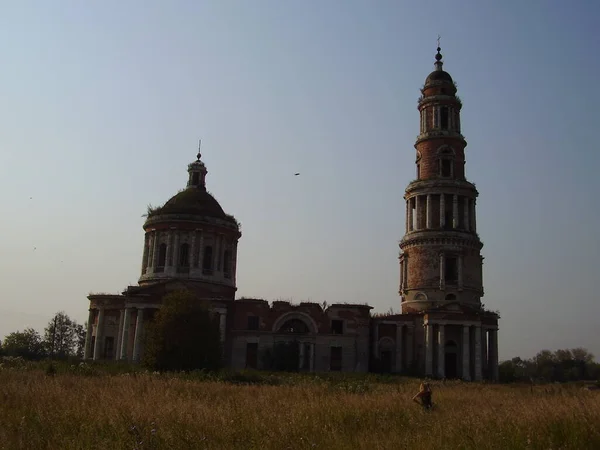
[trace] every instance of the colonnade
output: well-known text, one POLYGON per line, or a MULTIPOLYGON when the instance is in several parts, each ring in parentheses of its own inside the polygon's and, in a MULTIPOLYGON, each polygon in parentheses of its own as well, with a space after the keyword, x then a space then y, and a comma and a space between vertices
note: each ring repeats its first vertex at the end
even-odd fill
POLYGON ((150 270, 155 271, 159 266, 159 245, 166 235, 166 248, 165 263, 163 267, 165 272, 188 271, 201 268, 207 274, 214 272, 226 271, 225 259, 229 259, 228 274, 233 277, 235 273, 235 262, 237 258, 237 241, 228 239, 224 233, 211 234, 211 241, 212 255, 209 267, 203 267, 205 247, 205 233, 201 229, 182 231, 173 227, 168 230, 154 230, 146 232, 144 247, 142 269, 143 274, 150 270), (180 261, 181 241, 182 232, 191 234, 186 261, 180 261))
MULTIPOLYGON (((461 379, 478 381, 483 380, 485 371, 486 377, 494 381, 498 381, 498 347, 497 328, 478 324, 462 324, 460 352, 461 357, 457 369, 460 368, 461 379)), ((425 376, 445 378, 447 374, 445 372, 446 342, 447 344, 445 329, 446 323, 440 322, 427 321, 424 325, 425 329, 425 376)))
MULTIPOLYGON (((106 337, 113 339, 116 343, 113 359, 139 362, 142 356, 145 325, 145 317, 144 310, 149 309, 158 309, 157 305, 137 305, 131 304, 119 310, 119 320, 116 332, 106 329, 105 322, 106 308, 102 306, 96 309, 90 309, 88 318, 84 352, 84 359, 102 360, 106 358, 105 351, 106 337), (132 315, 135 309, 136 314, 135 325, 132 331, 132 315), (133 346, 131 354, 129 350, 133 331, 133 346), (97 310, 95 334, 92 332, 96 314, 97 310)), ((226 318, 227 310, 223 308, 218 308, 213 311, 219 315, 219 325, 221 341, 223 345, 226 338, 226 318)))
POLYGON ((406 200, 406 232, 417 231, 424 229, 442 229, 449 228, 456 229, 460 228, 467 231, 476 232, 476 203, 475 199, 465 196, 460 196, 456 194, 433 193, 429 193, 424 195, 414 195, 406 200), (452 197, 452 214, 450 218, 451 223, 446 224, 446 203, 447 197, 452 197), (439 226, 434 228, 433 221, 434 215, 439 215, 439 226), (438 199, 439 211, 434 211, 433 197, 438 199), (462 224, 459 215, 459 201, 462 205, 462 224), (423 210, 425 214, 425 222, 424 226, 419 218, 423 218, 423 210))

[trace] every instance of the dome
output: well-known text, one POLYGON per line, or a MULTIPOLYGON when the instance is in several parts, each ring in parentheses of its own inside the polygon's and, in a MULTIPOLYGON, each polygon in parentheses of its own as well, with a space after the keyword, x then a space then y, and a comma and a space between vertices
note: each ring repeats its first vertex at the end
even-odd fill
POLYGON ((226 221, 235 222, 235 220, 232 216, 225 213, 216 199, 208 192, 204 188, 192 186, 185 189, 174 196, 170 199, 161 207, 156 209, 152 215, 175 214, 183 214, 198 215, 221 219, 226 221))
POLYGON ((453 83, 453 80, 449 73, 445 71, 441 70, 434 70, 434 71, 430 73, 426 79, 425 84, 429 84, 431 82, 442 81, 446 81, 452 83, 453 83))

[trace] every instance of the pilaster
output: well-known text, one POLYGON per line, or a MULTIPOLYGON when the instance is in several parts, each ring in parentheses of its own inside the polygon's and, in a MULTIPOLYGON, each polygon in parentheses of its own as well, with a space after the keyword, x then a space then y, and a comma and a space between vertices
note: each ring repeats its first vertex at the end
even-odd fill
POLYGON ((100 306, 98 314, 98 320, 96 328, 96 332, 94 350, 93 359, 98 360, 102 358, 102 348, 104 333, 104 319, 105 311, 104 306, 100 306))
POLYGON ((474 381, 482 381, 482 366, 481 362, 482 357, 481 340, 481 327, 478 325, 474 327, 474 336, 475 340, 474 345, 474 381))
POLYGON ((143 335, 144 319, 143 321, 144 312, 144 308, 137 308, 137 314, 135 332, 134 338, 133 361, 139 363, 141 355, 141 350, 143 335))
POLYGON ((437 350, 438 350, 437 359, 437 376, 440 378, 445 378, 445 326, 442 324, 437 325, 438 329, 437 350))
POLYGON ((426 199, 426 228, 431 230, 432 226, 432 217, 433 213, 432 196, 431 194, 427 194, 426 199))
POLYGON ((131 313, 131 308, 126 307, 124 310, 124 318, 123 322, 121 342, 121 346, 119 350, 120 354, 120 360, 128 360, 128 352, 129 336, 131 313))
POLYGON ((121 309, 120 312, 119 316, 118 329, 116 338, 116 342, 114 358, 115 360, 119 360, 120 358, 120 350, 121 346, 122 332, 124 321, 124 309, 121 309))
POLYGON ((463 326, 462 341, 462 379, 469 382, 471 378, 470 373, 470 326, 463 326))
POLYGON ((425 360, 425 375, 430 377, 433 376, 433 324, 429 323, 425 323, 425 345, 426 349, 425 360))
POLYGON ((91 348, 92 335, 94 316, 94 310, 90 308, 89 311, 87 325, 86 330, 86 334, 84 352, 84 359, 90 359, 92 356, 92 346, 91 348))

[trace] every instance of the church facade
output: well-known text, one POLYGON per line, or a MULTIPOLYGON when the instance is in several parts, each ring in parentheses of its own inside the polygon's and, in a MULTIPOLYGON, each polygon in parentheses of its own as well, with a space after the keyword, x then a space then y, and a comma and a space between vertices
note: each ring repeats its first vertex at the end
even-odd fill
POLYGON ((268 357, 279 344, 294 344, 295 371, 390 372, 440 378, 460 378, 467 380, 498 379, 498 315, 484 309, 480 300, 483 295, 481 243, 476 229, 476 187, 465 178, 465 140, 461 133, 460 112, 462 105, 451 77, 444 69, 439 47, 434 70, 426 79, 419 102, 420 128, 416 143, 416 177, 405 190, 406 212, 405 234, 400 243, 400 282, 401 312, 395 315, 373 316, 369 305, 333 304, 325 307, 317 303, 268 302, 262 299, 236 299, 237 248, 241 234, 239 224, 233 216, 226 213, 206 188, 207 170, 198 152, 197 160, 188 165, 188 185, 159 208, 149 208, 144 227, 145 235, 139 283, 117 295, 91 294, 84 357, 88 359, 139 362, 143 356, 145 326, 161 307, 162 298, 170 292, 186 289, 209 303, 211 312, 219 319, 224 364, 234 369, 269 369, 268 357))

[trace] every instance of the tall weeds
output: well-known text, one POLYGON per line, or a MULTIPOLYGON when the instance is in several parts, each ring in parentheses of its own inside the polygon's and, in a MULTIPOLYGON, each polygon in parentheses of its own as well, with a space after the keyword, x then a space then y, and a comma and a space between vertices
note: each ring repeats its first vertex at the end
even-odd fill
POLYGON ((59 367, 51 377, 41 368, 0 367, 0 448, 11 449, 279 449, 535 449, 585 449, 600 448, 600 394, 573 387, 521 387, 464 383, 433 383, 435 410, 428 413, 410 401, 418 386, 418 381, 407 379, 380 379, 370 376, 305 376, 246 375, 231 379, 204 376, 137 373, 121 374, 93 373, 85 366, 74 366, 69 370, 59 367), (263 376, 274 382, 257 383, 263 376))

